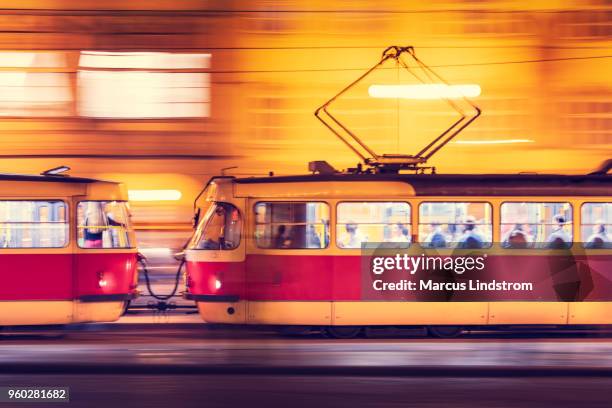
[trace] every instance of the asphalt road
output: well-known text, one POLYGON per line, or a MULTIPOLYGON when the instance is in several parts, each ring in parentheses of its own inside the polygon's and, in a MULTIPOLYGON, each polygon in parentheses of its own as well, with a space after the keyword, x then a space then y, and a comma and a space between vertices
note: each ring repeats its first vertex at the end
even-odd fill
MULTIPOLYGON (((6 333, 0 335, 0 386, 68 386, 72 389, 70 406, 85 407, 132 406, 138 407, 301 406, 388 406, 457 407, 553 406, 612 407, 612 336, 597 334, 473 334, 460 339, 444 340, 415 337, 343 340, 331 340, 316 336, 283 337, 271 332, 215 329, 200 325, 170 325, 163 327, 148 325, 132 325, 108 327, 93 325, 86 330, 63 333, 54 332, 6 333)), ((0 402, 0 407, 25 405, 0 402)), ((37 406, 67 406, 63 404, 45 403, 37 406)))
POLYGON ((422 378, 412 377, 353 377, 339 376, 329 377, 307 376, 252 376, 178 375, 164 376, 120 375, 89 375, 85 376, 69 375, 24 375, 12 376, 0 375, 0 385, 70 385, 71 403, 45 404, 0 404, 1 408, 30 406, 53 407, 135 407, 139 408, 216 407, 386 407, 474 407, 478 408, 505 407, 596 407, 609 408, 612 379, 583 377, 551 378, 471 378, 449 377, 422 378))

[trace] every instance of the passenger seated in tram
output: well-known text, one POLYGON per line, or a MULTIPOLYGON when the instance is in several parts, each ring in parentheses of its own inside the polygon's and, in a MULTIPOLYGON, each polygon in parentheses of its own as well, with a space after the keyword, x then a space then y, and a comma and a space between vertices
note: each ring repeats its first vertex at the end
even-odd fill
POLYGON ((606 226, 602 223, 593 226, 593 231, 592 235, 590 235, 585 244, 585 248, 595 249, 612 248, 609 238, 606 232, 606 226))
POLYGON ((289 246, 289 242, 288 237, 286 234, 286 226, 284 225, 279 225, 274 239, 273 248, 286 248, 289 246))
POLYGON ((344 232, 338 241, 338 246, 342 248, 361 248, 362 244, 363 243, 367 242, 367 237, 361 234, 361 233, 358 229, 358 225, 350 222, 345 225, 345 234, 344 232))
POLYGON ((551 233, 548 237, 546 241, 547 247, 553 249, 563 249, 571 247, 572 237, 565 231, 564 227, 566 223, 565 216, 558 214, 553 217, 553 229, 551 233))
POLYGON ((409 229, 403 224, 402 223, 398 223, 394 225, 392 239, 391 237, 391 242, 407 243, 411 243, 411 238, 409 233, 409 229))
POLYGON ((515 224, 514 228, 507 234, 502 244, 503 248, 508 248, 523 249, 529 247, 532 241, 527 232, 524 230, 523 225, 519 224, 515 224))
POLYGON ((471 216, 468 216, 465 221, 465 225, 463 235, 459 238, 457 248, 468 249, 478 249, 484 247, 484 239, 480 233, 477 230, 475 217, 471 216))
POLYGON ((446 237, 442 230, 442 226, 438 223, 431 224, 432 231, 426 238, 424 242, 428 248, 445 248, 447 245, 446 237))

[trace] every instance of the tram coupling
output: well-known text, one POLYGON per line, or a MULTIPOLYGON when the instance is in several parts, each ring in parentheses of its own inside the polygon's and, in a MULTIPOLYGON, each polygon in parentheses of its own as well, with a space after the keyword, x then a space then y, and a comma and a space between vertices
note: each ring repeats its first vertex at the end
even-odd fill
POLYGON ((171 310, 177 309, 177 306, 175 302, 167 302, 162 300, 158 300, 157 302, 153 301, 149 301, 147 304, 147 309, 150 309, 155 310, 162 313, 171 310))
MULTIPOLYGON (((173 289, 167 294, 162 295, 155 293, 152 287, 147 260, 146 256, 139 252, 137 255, 137 259, 145 279, 147 291, 154 300, 148 302, 145 308, 155 310, 161 313, 181 308, 186 308, 193 309, 193 306, 178 306, 174 301, 170 301, 177 293, 179 285, 181 272, 185 264, 185 260, 181 258, 179 260, 180 262, 177 268, 176 274, 174 276, 174 282, 173 289)), ((132 309, 136 309, 139 307, 132 307, 132 309)))

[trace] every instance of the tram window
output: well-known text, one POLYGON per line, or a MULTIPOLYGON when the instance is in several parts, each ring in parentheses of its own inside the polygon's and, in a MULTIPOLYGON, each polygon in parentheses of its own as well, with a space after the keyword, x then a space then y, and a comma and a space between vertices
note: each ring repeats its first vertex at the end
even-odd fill
POLYGON ((208 207, 205 214, 201 220, 194 236, 189 244, 189 248, 193 249, 208 250, 231 250, 239 247, 241 236, 241 217, 237 208, 231 204, 227 203, 215 203, 208 207))
POLYGON ((501 204, 500 237, 502 247, 509 248, 570 248, 572 241, 572 208, 569 202, 506 202, 501 204))
POLYGON ((491 204, 482 202, 422 202, 419 207, 419 241, 424 248, 483 248, 490 247, 492 242, 492 209, 491 204))
POLYGON ((0 248, 58 248, 65 247, 68 242, 68 222, 66 216, 66 204, 61 201, 0 201, 0 248))
POLYGON ((407 202, 345 202, 337 204, 336 245, 341 248, 361 248, 363 243, 391 243, 393 247, 405 248, 409 246, 411 241, 410 221, 411 223, 410 206, 407 202))
POLYGON ((126 202, 114 201, 85 201, 78 204, 77 211, 78 227, 77 225, 78 245, 82 248, 130 248, 131 245, 128 232, 131 229, 128 210, 126 202))
POLYGON ((583 203, 581 210, 581 235, 584 247, 591 249, 612 249, 612 203, 583 203))
POLYGON ((319 249, 329 247, 329 230, 330 214, 329 207, 326 203, 318 202, 260 202, 255 205, 255 238, 258 248, 293 249, 319 249))

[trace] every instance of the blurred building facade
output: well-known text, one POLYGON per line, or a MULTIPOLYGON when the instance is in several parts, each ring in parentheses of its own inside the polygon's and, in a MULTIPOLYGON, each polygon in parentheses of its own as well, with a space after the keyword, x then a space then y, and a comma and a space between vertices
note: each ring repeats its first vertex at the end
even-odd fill
MULTIPOLYGON (((607 1, 435 1, 424 2, 374 1, 329 2, 321 1, 178 1, 8 0, 0 13, 0 171, 30 173, 63 164, 71 165, 74 174, 110 178, 127 182, 131 190, 180 190, 180 199, 134 203, 136 219, 141 225, 189 223, 191 202, 209 175, 234 166, 230 174, 304 173, 308 160, 327 160, 339 168, 354 165, 358 159, 313 117, 314 110, 380 58, 381 50, 390 45, 414 45, 420 57, 451 83, 479 84, 483 92, 476 100, 484 115, 447 147, 432 162, 441 172, 584 172, 596 166, 612 152, 612 58, 612 7, 607 1)), ((346 105, 343 118, 356 130, 374 139, 396 134, 401 138, 439 128, 446 112, 414 110, 414 115, 397 127, 368 113, 368 101, 357 98, 346 105)))

